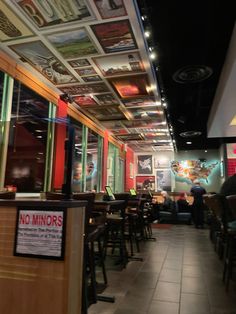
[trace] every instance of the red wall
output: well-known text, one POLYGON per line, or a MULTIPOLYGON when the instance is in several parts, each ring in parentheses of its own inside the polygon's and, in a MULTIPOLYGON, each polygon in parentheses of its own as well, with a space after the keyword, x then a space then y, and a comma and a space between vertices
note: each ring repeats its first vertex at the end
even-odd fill
POLYGON ((227 164, 228 176, 231 176, 235 174, 236 172, 236 158, 228 158, 227 160, 227 164))
MULTIPOLYGON (((64 182, 64 174, 65 154, 64 145, 66 137, 66 125, 64 124, 56 124, 55 141, 55 152, 54 154, 55 158, 54 162, 53 181, 53 188, 56 189, 61 189, 64 182)), ((57 117, 64 118, 68 117, 67 116, 67 104, 61 100, 59 98, 58 104, 57 117)))
POLYGON ((134 188, 134 156, 134 151, 127 147, 126 157, 125 168, 125 191, 127 191, 131 188, 134 188), (130 178, 130 163, 132 163, 133 165, 133 178, 130 178))

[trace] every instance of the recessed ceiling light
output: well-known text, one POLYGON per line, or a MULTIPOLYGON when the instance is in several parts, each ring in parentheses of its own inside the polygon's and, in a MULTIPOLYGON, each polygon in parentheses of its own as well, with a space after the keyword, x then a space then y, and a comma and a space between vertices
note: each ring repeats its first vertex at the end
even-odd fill
POLYGON ((149 38, 151 33, 149 32, 151 31, 145 31, 144 33, 146 38, 149 38))
POLYGON ((186 144, 191 145, 193 143, 191 142, 186 142, 186 144))

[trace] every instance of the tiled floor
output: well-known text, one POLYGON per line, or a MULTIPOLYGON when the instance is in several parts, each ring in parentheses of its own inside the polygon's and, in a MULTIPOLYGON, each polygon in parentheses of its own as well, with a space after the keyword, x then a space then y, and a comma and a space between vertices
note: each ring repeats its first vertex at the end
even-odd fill
POLYGON ((154 229, 152 234, 156 237, 156 241, 150 241, 142 243, 141 252, 137 256, 143 256, 143 262, 133 261, 128 263, 127 267, 121 271, 115 270, 108 266, 108 275, 109 285, 103 293, 107 295, 113 295, 116 299, 115 303, 99 302, 89 307, 89 314, 203 314, 236 314, 236 285, 231 282, 229 292, 226 293, 225 288, 222 282, 222 262, 218 258, 209 239, 208 230, 195 229, 193 226, 178 225, 173 226, 169 229, 154 229))

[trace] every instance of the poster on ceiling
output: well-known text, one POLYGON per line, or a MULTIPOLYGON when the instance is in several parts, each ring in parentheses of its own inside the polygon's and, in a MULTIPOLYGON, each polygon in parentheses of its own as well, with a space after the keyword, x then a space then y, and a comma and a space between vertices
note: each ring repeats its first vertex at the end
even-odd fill
POLYGON ((139 155, 137 156, 138 174, 152 174, 153 170, 152 165, 152 155, 139 155))

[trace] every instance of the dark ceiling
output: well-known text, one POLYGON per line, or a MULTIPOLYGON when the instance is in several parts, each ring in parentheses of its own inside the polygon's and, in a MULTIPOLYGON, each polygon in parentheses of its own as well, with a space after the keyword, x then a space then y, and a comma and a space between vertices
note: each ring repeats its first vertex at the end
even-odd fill
MULTIPOLYGON (((157 60, 154 65, 157 71, 157 78, 159 82, 162 97, 167 104, 167 117, 173 128, 175 142, 178 150, 200 149, 210 149, 217 148, 225 139, 211 139, 207 138, 207 122, 219 79, 226 55, 235 20, 235 9, 232 1, 207 0, 189 1, 157 0, 159 1, 148 0, 144 1, 140 0, 138 2, 141 14, 145 19, 143 20, 144 30, 151 30, 152 36, 147 39, 149 47, 152 46, 157 53, 157 60), (183 137, 179 135, 183 132, 188 132, 189 137, 183 137), (192 131, 202 132, 202 134, 194 137, 192 131), (189 141, 193 143, 190 145, 185 143, 189 141)), ((228 142, 233 141, 229 137, 228 142)))

